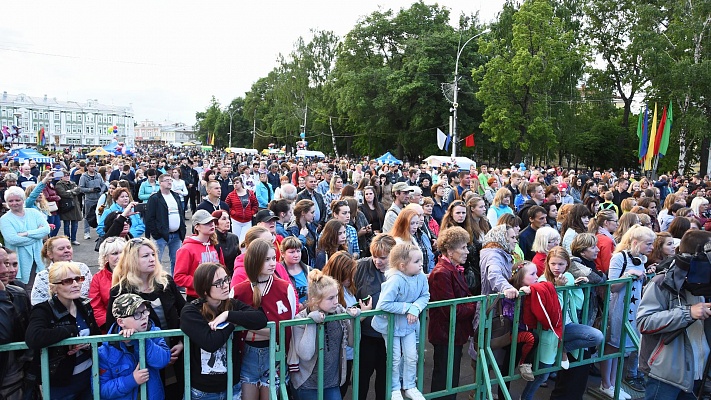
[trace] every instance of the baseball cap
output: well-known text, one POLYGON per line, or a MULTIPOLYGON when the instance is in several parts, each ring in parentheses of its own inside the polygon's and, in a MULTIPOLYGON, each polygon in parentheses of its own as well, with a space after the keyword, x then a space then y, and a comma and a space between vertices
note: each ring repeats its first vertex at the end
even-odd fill
POLYGON ((267 222, 275 220, 279 219, 278 218, 274 213, 273 211, 269 210, 260 210, 255 216, 255 220, 257 223, 262 222, 267 222))
POLYGON ((418 194, 422 194, 422 189, 418 186, 408 186, 407 190, 414 193, 418 194))
POLYGON ((407 183, 403 182, 398 182, 393 185, 392 190, 393 192, 397 192, 412 191, 407 183))
POLYGON ((53 173, 53 179, 56 180, 61 179, 65 175, 63 171, 62 170, 58 170, 53 173))
POLYGON ((558 189, 561 190, 568 189, 568 185, 564 182, 560 182, 562 183, 558 184, 558 189))
POLYGON ((193 215, 191 219, 192 225, 194 226, 198 224, 206 224, 212 221, 214 221, 218 219, 218 218, 213 217, 208 211, 204 210, 197 210, 193 215))
POLYGON ((142 304, 148 304, 150 301, 145 300, 136 294, 128 293, 124 293, 116 298, 113 304, 112 309, 112 315, 116 318, 122 318, 132 316, 136 311, 142 304))

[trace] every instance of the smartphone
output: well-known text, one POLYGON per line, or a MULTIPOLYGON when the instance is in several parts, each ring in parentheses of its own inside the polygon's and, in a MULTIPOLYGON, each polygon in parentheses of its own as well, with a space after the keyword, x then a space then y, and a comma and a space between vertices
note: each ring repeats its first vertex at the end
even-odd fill
POLYGON ((145 213, 145 212, 147 208, 147 204, 145 203, 138 203, 134 205, 133 210, 138 213, 145 213))
POLYGON ((216 326, 216 329, 222 329, 226 328, 229 324, 228 322, 224 322, 219 324, 216 326))
MULTIPOLYGON (((364 303, 362 304, 368 305, 371 300, 371 296, 369 294, 368 296, 360 300, 364 303)), ((356 302, 352 307, 356 307, 359 308, 361 307, 360 302, 356 302)))

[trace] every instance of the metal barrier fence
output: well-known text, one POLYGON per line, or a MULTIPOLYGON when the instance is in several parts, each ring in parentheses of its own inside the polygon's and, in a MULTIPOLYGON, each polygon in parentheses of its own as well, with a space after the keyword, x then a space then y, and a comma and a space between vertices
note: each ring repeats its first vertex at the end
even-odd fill
MULTIPOLYGON (((424 387, 424 360, 428 313, 423 312, 420 317, 420 335, 418 342, 417 388, 429 399, 456 393, 473 391, 475 399, 492 398, 492 385, 499 385, 506 399, 512 399, 504 383, 521 378, 515 371, 517 340, 512 340, 508 369, 503 375, 490 347, 492 318, 493 314, 480 316, 477 343, 477 358, 474 382, 452 387, 456 309, 457 305, 468 303, 478 303, 481 310, 486 310, 488 304, 497 299, 497 295, 453 299, 428 303, 427 309, 449 307, 448 365, 445 390, 425 394, 424 387)), ((297 325, 315 324, 310 318, 281 321, 277 329, 275 322, 269 322, 267 326, 270 332, 270 374, 269 378, 270 398, 277 399, 275 380, 278 366, 282 372, 287 371, 287 351, 285 330, 297 325)), ((558 287, 558 291, 563 293, 564 299, 563 316, 567 311, 567 300, 571 290, 583 289, 584 300, 580 320, 581 324, 588 319, 590 297, 593 290, 603 290, 603 299, 609 299, 614 284, 625 284, 624 311, 629 309, 632 284, 632 278, 609 280, 604 284, 558 287)), ((145 368, 145 339, 160 337, 183 337, 184 377, 184 389, 186 396, 190 391, 190 340, 180 329, 137 333, 130 338, 139 340, 140 368, 145 368)), ((122 341, 127 339, 120 335, 103 335, 66 339, 51 346, 91 344, 93 396, 95 400, 99 399, 99 376, 98 345, 104 342, 122 341)), ((323 353, 325 349, 325 323, 352 318, 346 313, 326 317, 325 322, 317 325, 317 372, 320 377, 324 376, 323 353)), ((361 323, 354 323, 354 356, 352 374, 352 398, 357 400, 359 393, 359 363, 361 323)), ((596 356, 586 359, 577 355, 576 361, 570 363, 570 368, 615 358, 619 359, 622 367, 626 350, 623 346, 616 352, 604 354, 604 342, 599 348, 596 356)), ((389 321, 386 339, 387 357, 386 366, 392 365, 393 356, 392 352, 394 315, 373 310, 362 313, 359 318, 370 317, 377 315, 388 315, 389 321)), ((43 348, 40 353, 41 363, 42 392, 45 399, 49 399, 49 365, 48 348, 43 348)), ((538 370, 539 354, 534 355, 534 375, 560 370, 563 342, 561 339, 554 366, 538 370)), ((232 340, 227 341, 227 399, 232 398, 232 353, 233 349, 232 340)), ((635 345, 639 349, 639 341, 632 326, 626 321, 620 334, 620 343, 625 343, 628 334, 635 345)), ((0 352, 28 349, 24 341, 0 346, 0 352)), ((515 302, 513 326, 516 330, 521 314, 522 295, 515 302)), ((393 369, 388 367, 385 378, 386 400, 390 400, 391 392, 389 388, 393 369)), ((618 397, 624 368, 618 367, 615 385, 615 396, 618 397)), ((602 301, 602 321, 607 321, 609 313, 609 301, 602 301)), ((288 398, 286 384, 281 384, 278 389, 282 399, 288 398)), ((318 379, 318 398, 323 396, 323 380, 318 379)), ((140 398, 146 398, 146 385, 140 385, 140 398)), ((608 327, 605 322, 600 328, 604 337, 608 336, 608 327)), ((238 326, 235 332, 245 330, 238 326)))

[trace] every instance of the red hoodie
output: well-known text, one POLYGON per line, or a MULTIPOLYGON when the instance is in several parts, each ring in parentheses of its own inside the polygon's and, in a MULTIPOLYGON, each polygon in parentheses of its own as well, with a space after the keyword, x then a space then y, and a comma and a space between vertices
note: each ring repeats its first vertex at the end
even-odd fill
POLYGON ((540 322, 544 330, 553 330, 559 339, 562 337, 562 329, 563 325, 561 308, 555 286, 549 282, 540 282, 530 285, 531 293, 530 295, 525 296, 522 309, 523 313, 523 323, 532 329, 536 328, 538 323, 540 322))
POLYGON ((182 247, 177 251, 174 272, 174 280, 177 286, 186 287, 186 295, 193 297, 198 297, 193 287, 193 276, 195 271, 200 264, 208 262, 215 262, 224 265, 224 259, 222 253, 217 251, 212 244, 199 241, 195 236, 185 237, 182 247))

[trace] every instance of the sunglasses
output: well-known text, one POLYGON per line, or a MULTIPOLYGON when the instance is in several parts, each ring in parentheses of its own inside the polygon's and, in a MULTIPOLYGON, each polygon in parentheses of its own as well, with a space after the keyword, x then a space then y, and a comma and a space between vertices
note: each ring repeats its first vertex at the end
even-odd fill
POLYGON ((213 282, 213 283, 210 285, 218 288, 224 286, 222 285, 228 284, 231 282, 231 278, 230 276, 226 276, 224 278, 213 282))
POLYGON ((75 276, 77 277, 69 278, 65 278, 58 282, 54 282, 53 284, 57 285, 61 284, 67 286, 71 285, 75 282, 78 283, 82 283, 87 279, 83 276, 75 276))
POLYGON ((134 238, 129 240, 128 243, 129 247, 133 247, 136 245, 141 245, 148 242, 148 238, 147 240, 145 237, 141 237, 137 238, 134 238))

